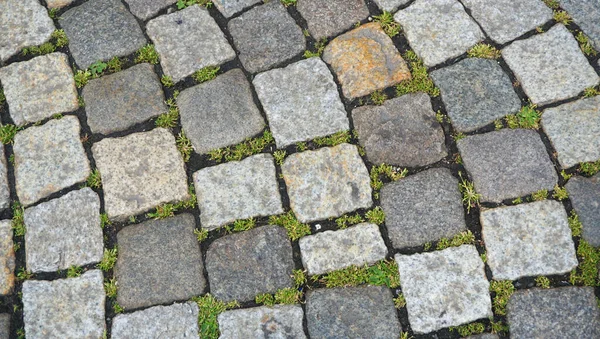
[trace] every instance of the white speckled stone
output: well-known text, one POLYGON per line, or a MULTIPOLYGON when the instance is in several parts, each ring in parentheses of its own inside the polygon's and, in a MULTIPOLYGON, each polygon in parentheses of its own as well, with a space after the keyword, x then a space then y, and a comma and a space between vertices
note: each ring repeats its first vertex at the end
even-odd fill
POLYGON ((379 7, 380 8, 385 11, 392 12, 396 11, 399 7, 406 4, 410 2, 412 0, 374 0, 374 1, 379 7))
POLYGON ((196 338, 199 332, 198 325, 198 307, 196 303, 192 302, 188 302, 183 304, 175 304, 168 306, 157 306, 127 314, 122 314, 118 315, 113 319, 112 326, 112 338, 117 339, 142 338, 149 339, 176 338, 196 338))
POLYGON ((216 7, 221 13, 224 17, 228 18, 238 13, 251 6, 263 2, 260 0, 212 0, 216 7))
POLYGON ((560 4, 563 9, 567 11, 574 21, 590 39, 592 44, 596 50, 600 50, 600 25, 598 25, 598 19, 600 16, 600 2, 596 0, 560 0, 560 4))
POLYGON ((6 158, 4 155, 4 145, 0 145, 0 211, 8 208, 10 204, 10 189, 8 179, 8 171, 6 158))
POLYGON ((222 313, 218 316, 219 329, 221 333, 219 339, 258 338, 306 338, 302 324, 304 315, 302 309, 299 305, 277 305, 273 307, 258 307, 246 309, 229 310, 222 313))
POLYGON ((176 3, 178 0, 124 0, 129 6, 130 12, 140 19, 144 21, 155 15, 164 8, 176 3))
MULTIPOLYGON (((14 273, 15 267, 15 257, 13 239, 12 220, 1 220, 0 223, 0 295, 8 295, 12 290, 15 283, 15 277, 14 273)), ((0 329, 0 334, 2 333, 2 329, 0 329)))

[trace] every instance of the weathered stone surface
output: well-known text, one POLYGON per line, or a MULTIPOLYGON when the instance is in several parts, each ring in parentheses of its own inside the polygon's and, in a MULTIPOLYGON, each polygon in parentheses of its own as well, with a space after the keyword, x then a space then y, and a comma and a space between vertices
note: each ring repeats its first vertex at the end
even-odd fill
POLYGON ((531 130, 516 129, 514 130, 507 129, 484 134, 470 136, 458 141, 457 145, 463 160, 465 167, 473 179, 476 191, 481 194, 483 201, 499 202, 503 200, 527 195, 543 189, 552 190, 558 180, 557 174, 540 137, 535 131, 531 130))
POLYGON ((593 0, 560 0, 561 7, 568 12, 575 22, 591 40, 592 43, 596 50, 600 50, 600 27, 598 24, 598 19, 600 16, 600 2, 593 0))
POLYGON ((146 40, 140 27, 135 18, 125 7, 120 0, 97 0, 86 2, 65 12, 59 19, 62 27, 69 39, 69 48, 79 68, 85 69, 95 62, 101 60, 107 60, 117 56, 125 56, 133 53, 146 44, 146 40))
POLYGON ((246 8, 261 2, 261 0, 214 0, 213 2, 218 10, 219 10, 224 17, 228 18, 242 11, 246 8))
POLYGON ((326 1, 316 0, 299 0, 296 6, 302 17, 307 21, 309 33, 317 40, 337 35, 350 28, 355 24, 365 19, 369 16, 369 11, 363 0, 330 0, 326 1))
POLYGON ((500 339, 500 337, 496 334, 486 333, 482 333, 484 334, 470 336, 465 339, 500 339))
POLYGON ((306 314, 309 334, 314 338, 331 338, 335 337, 354 338, 397 338, 401 332, 401 328, 393 302, 393 296, 388 288, 381 286, 367 286, 365 287, 358 287, 309 290, 307 294, 306 314))
POLYGON ((386 185, 381 189, 381 205, 386 215, 386 225, 389 237, 395 248, 418 246, 428 242, 436 241, 442 238, 450 238, 466 229, 461 195, 458 189, 458 180, 452 175, 448 169, 440 168, 436 169, 430 169, 386 185))
POLYGON ((90 166, 82 144, 80 140, 80 125, 78 119, 74 116, 67 116, 59 120, 52 120, 41 126, 33 126, 17 133, 14 139, 13 151, 14 151, 16 191, 20 201, 25 207, 47 196, 77 183, 85 181, 90 173, 90 166))
POLYGON ((206 255, 206 267, 212 295, 221 300, 228 301, 236 300, 241 302, 253 300, 256 295, 264 293, 275 293, 277 290, 294 286, 291 277, 294 266, 290 241, 284 228, 276 226, 264 226, 243 232, 225 236, 214 241, 210 246, 206 255))
POLYGON ((70 4, 76 0, 46 0, 46 2, 49 8, 59 8, 64 7, 70 4))
POLYGON ((237 144, 259 133, 263 130, 265 123, 259 111, 254 103, 250 86, 243 73, 240 69, 235 69, 217 77, 213 80, 182 91, 177 98, 177 103, 180 110, 182 127, 197 152, 202 154, 215 149, 237 144))
MULTIPOLYGON (((15 281, 14 271, 15 269, 15 255, 13 247, 13 240, 12 224, 11 220, 1 220, 0 223, 0 295, 6 295, 10 293, 14 287, 15 281)), ((0 335, 2 332, 2 327, 0 324, 0 335)), ((4 338, 1 334, 0 338, 4 338)))
POLYGON ((334 39, 325 49, 323 55, 323 60, 330 64, 342 86, 343 95, 348 98, 357 98, 394 85, 404 80, 410 79, 411 75, 407 65, 394 45, 391 39, 387 36, 378 23, 368 23, 334 39))
POLYGON ((382 106, 365 106, 354 109, 352 115, 355 127, 357 131, 360 144, 366 151, 367 158, 375 164, 384 163, 410 167, 424 166, 439 161, 447 155, 444 132, 441 126, 436 120, 429 96, 425 92, 406 95, 387 101, 382 106))
POLYGON ((194 217, 188 213, 165 219, 147 221, 140 224, 126 227, 117 234, 117 240, 119 253, 115 269, 115 275, 118 282, 117 302, 126 309, 130 309, 168 303, 180 300, 187 300, 202 293, 206 284, 203 274, 202 256, 198 242, 194 234, 195 224, 194 217))
POLYGON ((10 189, 8 179, 8 174, 7 163, 6 159, 4 155, 4 145, 0 145, 0 211, 8 208, 10 203, 10 189))
POLYGON ((161 16, 149 21, 146 26, 147 34, 155 45, 156 50, 160 56, 160 62, 165 74, 172 77, 175 82, 191 75, 196 71, 209 66, 217 66, 228 61, 233 60, 237 55, 228 43, 223 33, 215 21, 206 10, 195 5, 173 13, 161 16))
POLYGON ((76 278, 59 279, 54 281, 28 280, 23 283, 22 293, 23 307, 24 327, 27 338, 63 338, 67 339, 94 338, 102 338, 105 328, 105 297, 102 272, 98 270, 91 270, 76 278))
POLYGON ((562 24, 558 24, 545 33, 537 35, 527 39, 514 42, 502 50, 502 55, 526 93, 534 104, 543 105, 573 97, 577 95, 586 88, 596 85, 600 79, 581 51, 575 38, 562 24))
POLYGON ((469 132, 487 125, 507 115, 517 113, 521 107, 521 103, 512 86, 511 80, 496 61, 492 60, 473 58, 469 58, 451 66, 431 72, 431 77, 440 89, 443 101, 454 128, 460 132, 469 132))
POLYGON ((0 69, 0 78, 9 107, 9 112, 15 124, 20 125, 30 122, 35 122, 50 117, 54 114, 73 111, 79 107, 73 74, 69 65, 68 59, 65 54, 56 52, 44 56, 40 56, 28 61, 15 63, 0 69))
POLYGON ((154 16, 161 10, 177 2, 177 0, 124 0, 129 6, 130 12, 140 19, 145 21, 154 16))
POLYGON ((0 314, 0 338, 4 338, 8 339, 10 334, 10 329, 11 315, 7 313, 2 313, 4 314, 0 314))
POLYGON ((582 224, 582 237, 594 247, 600 247, 600 174, 597 174, 590 179, 578 176, 571 178, 565 186, 569 194, 570 201, 582 224))
POLYGON ((311 58, 293 64, 281 69, 276 69, 262 73, 256 76, 253 82, 268 119, 270 127, 278 147, 284 147, 299 142, 325 136, 349 129, 349 124, 344 106, 339 96, 337 88, 332 75, 324 62, 319 58, 311 58))
POLYGON ((370 181, 367 169, 359 155, 356 146, 348 144, 342 144, 334 147, 298 153, 289 156, 282 165, 282 171, 289 195, 291 208, 301 222, 309 222, 339 216, 357 209, 370 207, 372 203, 370 181))
POLYGON ((428 333, 446 327, 469 323, 481 318, 492 317, 491 302, 489 294, 489 283, 485 276, 484 265, 474 245, 464 245, 459 247, 450 248, 440 251, 420 254, 408 255, 396 254, 395 259, 398 264, 403 294, 406 298, 409 321, 414 333, 428 333))
POLYGON ((175 138, 167 129, 157 128, 152 131, 132 134, 121 138, 107 138, 93 145, 92 150, 94 159, 102 177, 106 213, 111 219, 123 220, 130 216, 144 212, 161 204, 189 199, 186 174, 182 157, 175 145, 175 138))
POLYGON ((245 69, 251 73, 255 73, 269 69, 296 56, 305 49, 306 43, 302 30, 295 22, 284 7, 279 1, 271 1, 263 5, 255 7, 240 16, 229 21, 228 28, 233 38, 235 46, 239 52, 239 58, 245 69))
POLYGON ((401 6, 405 5, 411 1, 412 0, 374 0, 374 1, 382 10, 390 12, 394 12, 401 6))
POLYGON ((188 302, 183 304, 175 304, 168 306, 157 306, 127 314, 122 314, 118 315, 113 319, 112 326, 112 338, 116 339, 137 338, 157 339, 166 338, 193 338, 198 337, 198 307, 196 303, 192 302, 188 302))
POLYGON ((284 213, 278 187, 274 162, 272 156, 268 154, 259 154, 245 159, 239 162, 231 162, 212 167, 205 168, 193 174, 199 208, 201 212, 200 218, 202 227, 211 230, 239 219, 245 219, 253 217, 274 215, 284 213))
POLYGON ((59 198, 51 200, 25 210, 24 219, 26 228, 25 245, 27 269, 32 272, 51 272, 66 269, 72 266, 83 266, 88 264, 100 262, 103 257, 103 235, 100 223, 100 200, 97 194, 88 187, 80 190, 71 192, 59 198))
POLYGON ((303 313, 302 308, 298 305, 277 305, 273 307, 259 307, 226 311, 222 313, 218 316, 219 329, 221 333, 219 338, 224 339, 251 338, 306 338, 302 325, 303 321, 303 313))

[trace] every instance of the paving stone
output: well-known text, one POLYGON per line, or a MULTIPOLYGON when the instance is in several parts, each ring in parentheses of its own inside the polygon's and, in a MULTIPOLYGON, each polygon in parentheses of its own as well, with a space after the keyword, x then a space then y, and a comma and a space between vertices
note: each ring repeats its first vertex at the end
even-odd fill
POLYGON ((582 224, 582 237, 594 247, 600 247, 600 174, 596 174, 594 177, 588 178, 577 176, 570 179, 565 186, 569 194, 570 201, 582 224))
POLYGON ((334 39, 325 49, 323 55, 323 60, 331 66, 341 84, 344 96, 351 99, 367 95, 377 90, 385 89, 411 77, 408 67, 391 40, 382 29, 378 23, 368 23, 357 28, 334 39))
POLYGON ((274 162, 272 156, 268 154, 259 154, 237 162, 231 162, 212 167, 205 168, 194 173, 194 182, 196 190, 202 227, 211 230, 235 221, 239 219, 245 219, 254 217, 274 215, 284 213, 278 187, 274 162))
POLYGON ((6 159, 4 155, 4 145, 0 145, 0 211, 8 208, 10 204, 10 189, 8 179, 8 174, 7 163, 6 159))
POLYGON ((96 143, 92 147, 93 156, 102 177, 102 182, 106 212, 111 219, 118 220, 124 220, 130 216, 145 212, 156 206, 166 203, 184 200, 189 198, 186 174, 183 159, 176 147, 174 136, 167 130, 163 128, 157 128, 152 131, 132 134, 121 138, 108 138, 96 143))
POLYGON ((0 338, 4 338, 8 339, 10 334, 10 327, 11 315, 7 313, 2 313, 4 314, 0 314, 0 338))
POLYGON ((168 303, 180 300, 187 300, 203 293, 206 284, 203 274, 202 256, 199 245, 194 232, 196 225, 193 216, 189 214, 185 214, 160 220, 150 220, 139 224, 126 227, 117 234, 117 240, 119 253, 115 269, 115 275, 118 282, 117 302, 126 309, 130 309, 168 303))
POLYGON ((228 43, 223 33, 215 21, 206 10, 194 5, 171 14, 164 15, 149 21, 146 26, 147 34, 155 45, 156 50, 160 56, 160 62, 164 72, 176 82, 203 68, 210 66, 216 66, 232 60, 236 57, 236 53, 228 43))
POLYGON ((386 215, 386 225, 389 237, 395 248, 399 248, 417 246, 444 238, 450 238, 466 229, 461 195, 458 189, 458 180, 452 175, 448 169, 439 168, 437 169, 430 169, 386 185, 381 189, 381 205, 386 215))
POLYGON ((395 259, 398 264, 402 290, 407 302, 408 317, 411 327, 415 333, 426 333, 438 330, 442 328, 469 323, 482 318, 492 317, 491 302, 489 294, 489 283, 485 276, 484 265, 474 245, 464 245, 459 247, 453 247, 440 251, 410 255, 396 254, 395 259))
POLYGON ((307 21, 308 29, 313 38, 317 40, 337 35, 350 28, 357 23, 365 19, 369 16, 369 11, 363 0, 299 0, 296 6, 303 18, 307 21))
POLYGON ((454 128, 460 132, 469 132, 485 126, 507 115, 517 113, 521 107, 520 100, 513 88, 511 80, 496 61, 492 60, 473 58, 469 58, 451 66, 431 72, 431 77, 440 89, 445 106, 454 128))
POLYGON ((388 288, 381 286, 367 286, 365 287, 357 287, 309 290, 306 297, 306 312, 308 331, 312 338, 332 338, 336 337, 353 338, 397 338, 401 332, 401 328, 393 302, 393 296, 388 288))
POLYGON ((281 69, 276 69, 262 73, 256 76, 253 82, 268 119, 270 127, 278 147, 284 147, 299 142, 325 136, 349 129, 349 121, 332 75, 324 62, 317 58, 312 58, 300 61, 281 69))
POLYGON ((146 338, 150 339, 171 338, 191 338, 198 337, 198 307, 196 303, 192 302, 188 302, 183 304, 175 304, 168 306, 157 306, 127 314, 122 314, 118 315, 113 319, 112 326, 112 338, 146 338))
POLYGON ((46 0, 46 2, 48 6, 48 8, 59 8, 64 7, 71 4, 71 3, 75 1, 76 0, 46 0))
POLYGON ((444 158, 447 154, 443 129, 437 121, 431 105, 430 97, 425 92, 406 95, 387 101, 382 106, 365 106, 354 109, 352 115, 355 127, 357 131, 360 144, 365 148, 367 157, 374 164, 383 163, 412 167, 423 166, 434 163, 444 158))
POLYGON ((359 155, 356 146, 348 144, 342 144, 334 147, 298 153, 289 156, 282 165, 282 172, 286 184, 292 210, 300 222, 308 222, 340 216, 346 213, 362 208, 369 208, 372 204, 370 181, 367 169, 359 155))
POLYGON ((335 231, 327 231, 313 235, 304 237, 299 240, 302 261, 303 265, 307 270, 309 275, 317 275, 345 268, 353 265, 358 266, 362 266, 365 264, 371 265, 385 258, 387 254, 387 250, 384 241, 376 224, 363 223, 346 229, 335 231))
POLYGON ((306 338, 302 325, 303 321, 303 309, 298 305, 277 305, 273 307, 258 307, 247 309, 241 309, 226 311, 222 313, 218 316, 219 329, 221 333, 219 338, 224 339, 251 338, 306 338))
POLYGON ((125 0, 129 7, 130 12, 140 19, 145 21, 154 16, 160 11, 165 8, 177 2, 177 0, 125 0))
POLYGON ((405 5, 411 1, 412 0, 374 0, 374 1, 379 7, 381 9, 385 11, 391 12, 395 12, 399 7, 405 5))
POLYGON ((212 294, 218 299, 225 301, 235 300, 242 302, 253 300, 256 295, 264 293, 274 293, 278 290, 294 286, 291 277, 294 266, 290 241, 284 228, 276 226, 263 226, 251 230, 225 236, 214 241, 208 249, 206 256, 206 268, 212 294))
POLYGON ((477 192, 482 195, 482 200, 488 202, 500 202, 504 200, 524 196, 544 189, 552 190, 558 180, 556 172, 543 143, 536 131, 520 129, 506 129, 484 134, 470 136, 456 142, 465 167, 473 179, 474 185, 477 192))
POLYGON ((261 0, 214 0, 213 2, 217 8, 226 19, 238 13, 251 6, 256 4, 261 3, 261 0))
POLYGON ((302 30, 279 1, 272 1, 263 5, 255 7, 240 16, 229 21, 228 28, 233 38, 235 46, 239 52, 239 58, 245 69, 251 73, 255 73, 269 69, 294 57, 306 49, 306 42, 302 30))
POLYGON ((100 223, 100 200, 97 194, 88 187, 80 190, 71 192, 59 198, 45 202, 25 210, 24 220, 27 231, 25 235, 27 269, 32 272, 52 272, 66 269, 72 266, 83 266, 88 264, 100 262, 103 257, 103 235, 100 223))
POLYGON ((9 112, 15 124, 20 125, 30 122, 35 122, 50 117, 54 114, 73 111, 79 107, 73 74, 71 70, 67 56, 57 52, 42 56, 23 62, 15 63, 0 69, 0 77, 9 107, 9 112))
POLYGON ((600 338, 600 312, 597 306, 593 288, 589 287, 561 287, 563 288, 522 290, 514 293, 508 303, 508 312, 507 316, 510 329, 511 338, 540 338, 555 339, 562 338, 600 338))
POLYGON ((592 44, 596 50, 600 50, 600 27, 598 24, 598 17, 600 17, 600 2, 593 0, 560 0, 560 6, 565 10, 566 10, 576 23, 590 39, 592 44))
POLYGON ((483 333, 483 334, 466 337, 466 339, 500 339, 500 337, 496 334, 487 333, 483 333))
POLYGON ((28 280, 23 283, 22 291, 24 326, 27 337, 32 339, 43 338, 62 338, 66 339, 93 338, 101 338, 105 330, 105 294, 103 286, 103 276, 101 270, 91 270, 78 277, 50 281, 36 280, 28 280))
POLYGON ((127 129, 136 124, 141 123, 166 112, 168 108, 164 102, 165 100, 160 81, 154 72, 152 65, 144 63, 114 74, 91 80, 83 89, 83 95, 86 106, 87 122, 92 132, 106 134, 127 129))
POLYGON ((108 60, 116 56, 125 56, 133 53, 147 43, 142 31, 135 18, 119 0, 98 0, 86 2, 65 12, 59 19, 62 27, 69 39, 69 49, 79 68, 86 69, 92 64, 100 60, 108 60))
POLYGON ((586 88, 596 85, 600 79, 581 51, 575 38, 562 24, 558 24, 545 33, 537 35, 527 39, 514 42, 502 50, 503 57, 526 93, 534 104, 543 105, 551 103, 576 96, 586 88))
POLYGON ((51 120, 42 126, 33 126, 17 133, 14 139, 14 166, 16 186, 16 192, 21 203, 26 206, 63 189, 86 180, 90 173, 90 166, 82 144, 80 140, 80 125, 78 119, 74 116, 66 116, 59 120, 51 120))
POLYGON ((235 69, 217 77, 213 80, 182 91, 177 98, 177 102, 180 112, 182 127, 197 152, 202 154, 212 150, 241 143, 246 139, 255 136, 264 129, 265 123, 259 111, 254 103, 250 86, 243 72, 239 69, 235 69))
MULTIPOLYGON (((10 293, 14 287, 15 281, 14 271, 15 269, 15 255, 13 247, 13 240, 12 224, 11 220, 1 220, 0 223, 0 295, 6 295, 10 293)), ((2 333, 2 325, 0 320, 0 333, 2 333)), ((0 335, 0 339, 6 337, 0 335)))

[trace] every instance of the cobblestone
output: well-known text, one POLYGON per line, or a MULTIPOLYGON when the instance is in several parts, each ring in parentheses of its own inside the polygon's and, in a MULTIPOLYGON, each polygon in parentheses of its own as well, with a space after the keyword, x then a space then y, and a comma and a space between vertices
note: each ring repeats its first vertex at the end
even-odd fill
POLYGON ((600 3, 593 0, 561 0, 560 3, 561 7, 568 12, 578 26, 582 29, 585 34, 591 38, 591 42, 596 50, 600 50, 600 27, 597 19, 600 15, 600 3))
POLYGON ((221 334, 219 338, 225 339, 248 338, 269 338, 273 337, 290 338, 296 338, 301 339, 306 338, 302 325, 304 316, 302 309, 299 305, 279 305, 272 307, 259 307, 226 311, 217 316, 221 334))
POLYGON ((164 8, 176 3, 178 0, 124 0, 128 4, 130 12, 137 17, 142 20, 147 20, 155 15, 164 8))
POLYGON ((8 208, 10 203, 10 190, 8 174, 8 165, 5 157, 4 146, 0 144, 0 211, 8 208))
MULTIPOLYGON (((12 225, 11 220, 1 220, 0 223, 0 295, 6 295, 10 293, 15 285, 15 277, 14 273, 16 264, 15 253, 13 248, 12 233, 12 225)), ((3 332, 3 327, 0 321, 0 334, 3 332)))
POLYGON ((184 304, 175 304, 168 306, 157 306, 127 314, 118 315, 114 318, 112 326, 112 338, 118 339, 123 338, 140 338, 157 339, 169 337, 170 338, 192 338, 198 336, 198 306, 194 302, 189 302, 184 304))
POLYGON ((330 0, 326 2, 315 0, 300 0, 297 4, 298 10, 303 17, 307 22, 309 31, 315 40, 318 40, 336 35, 350 28, 357 23, 365 19, 369 16, 369 11, 363 0, 330 0))
POLYGON ((374 0, 374 1, 382 10, 390 12, 394 12, 401 6, 408 4, 411 0, 374 0))
POLYGON ((593 246, 600 247, 600 174, 596 174, 594 177, 588 178, 577 176, 570 179, 565 186, 569 194, 570 201, 582 224, 582 237, 593 246))
POLYGON ((242 11, 246 8, 261 2, 261 0, 214 0, 213 2, 218 10, 222 13, 224 17, 228 18, 242 11))

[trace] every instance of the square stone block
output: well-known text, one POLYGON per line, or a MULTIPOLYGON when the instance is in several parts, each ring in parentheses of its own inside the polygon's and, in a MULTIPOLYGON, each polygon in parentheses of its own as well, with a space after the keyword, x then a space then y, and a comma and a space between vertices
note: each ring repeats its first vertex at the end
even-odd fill
POLYGON ((198 337, 198 305, 194 302, 189 302, 182 304, 175 304, 167 306, 157 306, 127 314, 121 314, 113 318, 111 338, 118 339, 143 338, 150 339, 173 338, 193 338, 198 337))
POLYGON ((226 311, 218 315, 219 329, 221 333, 219 338, 224 339, 251 338, 293 338, 302 339, 306 338, 302 325, 304 316, 302 307, 298 305, 278 305, 271 307, 257 307, 246 309, 239 309, 226 311))
POLYGON ((144 21, 156 15, 160 11, 165 8, 176 3, 178 0, 125 0, 129 7, 130 12, 140 19, 144 21))
POLYGON ((309 31, 315 40, 318 40, 336 35, 350 28, 355 24, 365 19, 369 16, 369 11, 363 0, 329 0, 325 1, 319 0, 299 0, 296 6, 301 15, 307 22, 309 31))
POLYGON ((560 0, 560 6, 569 13, 575 22, 591 40, 592 44, 596 50, 600 50, 600 27, 598 24, 598 19, 600 16, 600 2, 593 0, 560 0))
MULTIPOLYGON (((7 295, 11 293, 16 281, 15 278, 14 272, 16 264, 13 240, 12 220, 1 220, 0 223, 0 295, 7 295)), ((2 329, 0 325, 0 334, 2 333, 2 329)))
POLYGON ((226 19, 238 13, 251 6, 263 2, 260 0, 212 0, 216 7, 226 19))
POLYGON ((595 247, 600 247, 600 174, 596 174, 593 178, 586 178, 579 176, 574 177, 569 180, 565 186, 569 194, 570 201, 582 224, 582 237, 590 244, 595 247))

